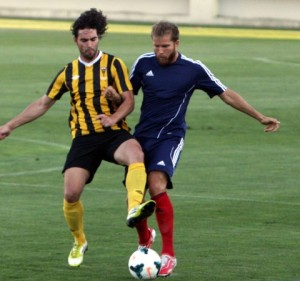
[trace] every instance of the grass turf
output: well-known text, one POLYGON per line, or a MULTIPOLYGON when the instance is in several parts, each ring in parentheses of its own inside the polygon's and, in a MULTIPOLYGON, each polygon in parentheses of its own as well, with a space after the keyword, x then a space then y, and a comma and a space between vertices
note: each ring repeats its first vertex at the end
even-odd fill
MULTIPOLYGON (((170 193, 175 209, 175 242, 178 265, 171 280, 234 281, 285 281, 300 280, 299 265, 300 226, 299 221, 299 125, 299 74, 300 60, 297 40, 222 38, 182 36, 180 49, 185 55, 202 60, 226 85, 242 94, 249 102, 266 115, 271 115, 280 119, 282 127, 277 134, 264 134, 262 125, 224 105, 217 97, 210 101, 203 93, 197 91, 192 98, 187 117, 187 121, 190 127, 179 166, 173 179, 175 187, 170 193)), ((68 268, 67 257, 72 244, 72 239, 64 221, 62 210, 63 180, 60 173, 70 142, 70 136, 67 123, 69 101, 66 94, 44 117, 13 132, 12 136, 0 143, 0 231, 2 239, 0 280, 65 280, 113 281, 132 280, 127 268, 127 262, 130 255, 136 248, 137 238, 135 231, 126 227, 125 191, 121 183, 124 168, 105 163, 101 166, 92 184, 87 186, 82 198, 85 206, 85 226, 90 248, 81 267, 77 269, 68 268)), ((1 43, 0 50, 1 67, 0 120, 1 124, 21 111, 28 103, 42 95, 59 69, 78 55, 69 32, 0 30, 1 43)), ((106 35, 101 44, 101 49, 121 57, 130 68, 138 54, 152 50, 149 35, 111 34, 106 35)), ((137 121, 141 96, 139 94, 135 111, 128 119, 132 128, 137 121)), ((161 240, 159 236, 153 248, 159 252, 161 240)), ((150 218, 150 224, 157 228, 154 218, 150 218)))

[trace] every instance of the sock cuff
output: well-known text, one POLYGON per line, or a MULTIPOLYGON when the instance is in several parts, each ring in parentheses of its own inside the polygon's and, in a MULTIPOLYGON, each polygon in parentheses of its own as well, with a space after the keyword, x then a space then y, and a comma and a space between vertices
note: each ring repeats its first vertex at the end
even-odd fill
POLYGON ((67 202, 64 198, 63 206, 64 204, 64 208, 71 208, 75 206, 81 202, 79 201, 71 203, 67 202))
POLYGON ((166 193, 168 192, 163 192, 161 193, 156 195, 150 198, 153 200, 157 200, 162 197, 168 194, 166 193))
POLYGON ((138 163, 133 163, 128 166, 128 171, 131 170, 137 169, 141 169, 141 168, 145 169, 145 166, 143 162, 136 162, 138 163))

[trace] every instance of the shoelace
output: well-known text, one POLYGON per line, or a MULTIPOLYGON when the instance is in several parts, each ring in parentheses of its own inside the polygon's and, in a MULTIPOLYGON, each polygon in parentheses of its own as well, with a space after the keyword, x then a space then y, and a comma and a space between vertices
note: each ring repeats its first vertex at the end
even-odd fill
POLYGON ((165 266, 169 264, 173 264, 173 262, 176 266, 176 260, 172 259, 171 257, 163 256, 161 262, 161 267, 165 266))
POLYGON ((161 267, 166 265, 167 264, 169 259, 165 256, 163 256, 161 262, 161 267))
POLYGON ((129 211, 129 215, 134 214, 138 208, 139 207, 135 207, 133 208, 129 211))
POLYGON ((80 246, 78 244, 74 244, 72 249, 71 256, 73 257, 77 257, 80 252, 80 246))

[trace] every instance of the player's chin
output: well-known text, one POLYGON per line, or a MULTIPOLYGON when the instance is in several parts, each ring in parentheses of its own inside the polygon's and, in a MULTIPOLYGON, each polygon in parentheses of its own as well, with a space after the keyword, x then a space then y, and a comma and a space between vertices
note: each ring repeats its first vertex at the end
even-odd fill
POLYGON ((158 61, 160 65, 166 65, 170 63, 168 59, 167 58, 159 57, 158 56, 158 61))

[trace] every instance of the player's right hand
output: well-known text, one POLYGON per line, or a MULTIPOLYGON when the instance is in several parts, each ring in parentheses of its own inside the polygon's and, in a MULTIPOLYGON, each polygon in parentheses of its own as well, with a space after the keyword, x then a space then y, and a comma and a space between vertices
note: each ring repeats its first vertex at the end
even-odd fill
POLYGON ((11 131, 8 127, 4 125, 5 126, 1 126, 0 129, 0 140, 2 140, 6 138, 6 137, 10 135, 11 131))
POLYGON ((266 132, 275 132, 279 129, 280 125, 280 121, 277 120, 277 119, 270 117, 265 116, 260 120, 261 124, 266 125, 265 129, 263 130, 266 132))

